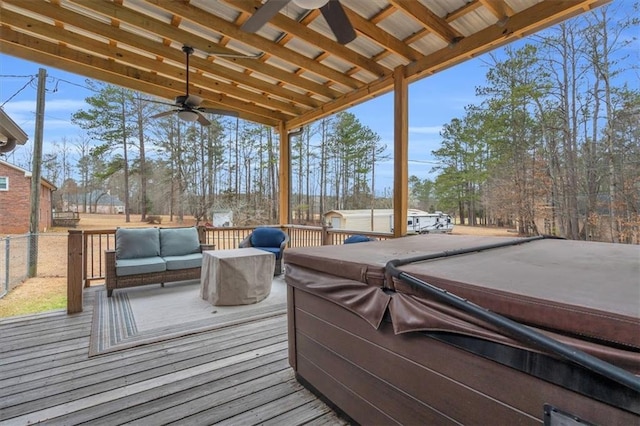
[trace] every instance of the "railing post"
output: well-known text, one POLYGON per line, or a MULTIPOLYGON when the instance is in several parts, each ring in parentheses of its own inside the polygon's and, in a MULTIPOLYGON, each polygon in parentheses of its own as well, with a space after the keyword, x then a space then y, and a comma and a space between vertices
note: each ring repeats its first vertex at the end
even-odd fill
POLYGON ((69 230, 68 240, 67 281, 67 312, 70 314, 82 312, 83 308, 83 238, 82 231, 78 230, 69 230))
POLYGON ((87 279, 88 271, 89 255, 93 256, 94 247, 93 246, 93 235, 91 235, 91 250, 89 250, 88 236, 83 234, 82 237, 82 251, 81 249, 82 257, 82 278, 81 278, 84 288, 90 288, 90 280, 87 279))
POLYGON ((322 245, 332 245, 331 235, 329 234, 328 230, 330 226, 323 224, 322 227, 322 245))
POLYGON ((198 225, 197 228, 198 237, 200 244, 208 244, 208 242, 206 240, 206 230, 205 226, 201 225, 198 225))

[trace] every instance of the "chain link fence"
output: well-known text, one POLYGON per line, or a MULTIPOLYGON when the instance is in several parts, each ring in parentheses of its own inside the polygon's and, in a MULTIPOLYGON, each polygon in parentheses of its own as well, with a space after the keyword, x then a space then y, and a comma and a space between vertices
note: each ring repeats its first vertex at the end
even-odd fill
POLYGON ((42 233, 33 235, 27 234, 0 238, 0 298, 4 297, 8 292, 30 277, 34 276, 45 277, 65 277, 67 272, 67 233, 42 233))

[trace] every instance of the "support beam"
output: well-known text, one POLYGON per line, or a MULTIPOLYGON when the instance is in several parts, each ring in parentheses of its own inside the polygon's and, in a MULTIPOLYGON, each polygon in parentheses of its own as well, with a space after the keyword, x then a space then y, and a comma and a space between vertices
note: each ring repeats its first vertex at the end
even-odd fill
POLYGON ((394 189, 393 193, 394 209, 394 237, 406 236, 407 230, 408 200, 408 82, 405 76, 405 67, 400 66, 395 69, 393 74, 394 84, 394 189))
POLYGON ((282 225, 290 224, 290 144, 288 132, 284 122, 280 122, 278 127, 280 143, 279 170, 279 224, 282 225))
POLYGON ((83 235, 81 230, 70 230, 68 237, 67 279, 67 314, 79 313, 83 311, 83 266, 84 262, 83 255, 83 235))

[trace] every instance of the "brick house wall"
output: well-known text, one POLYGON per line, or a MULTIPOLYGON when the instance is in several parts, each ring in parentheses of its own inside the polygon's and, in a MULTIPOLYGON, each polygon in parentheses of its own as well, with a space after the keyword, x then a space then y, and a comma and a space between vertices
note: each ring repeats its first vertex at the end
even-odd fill
MULTIPOLYGON (((0 189, 0 235, 29 233, 31 188, 31 173, 18 167, 2 161, 0 161, 0 177, 4 177, 8 178, 8 190, 4 190, 0 189)), ((50 183, 43 179, 41 184, 39 214, 39 231, 42 232, 52 227, 52 193, 56 188, 50 183)))

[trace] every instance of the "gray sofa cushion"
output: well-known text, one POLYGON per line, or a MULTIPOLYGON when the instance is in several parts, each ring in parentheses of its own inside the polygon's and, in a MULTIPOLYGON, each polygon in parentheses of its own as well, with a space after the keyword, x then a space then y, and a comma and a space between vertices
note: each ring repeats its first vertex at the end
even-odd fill
POLYGON ((166 270, 176 270, 201 267, 202 263, 202 253, 193 253, 189 254, 180 256, 167 256, 163 258, 166 263, 166 270))
POLYGON ((157 228, 118 228, 116 231, 115 242, 116 240, 116 259, 133 259, 153 257, 160 255, 160 246, 159 233, 157 228))
POLYGON ((198 233, 196 227, 191 227, 187 228, 162 228, 159 230, 160 236, 160 256, 164 257, 171 256, 178 256, 196 253, 200 253, 200 243, 198 237, 198 233))
POLYGON ((132 259, 116 259, 116 276, 123 276, 158 272, 162 272, 166 270, 166 262, 160 257, 157 256, 153 257, 132 259))

